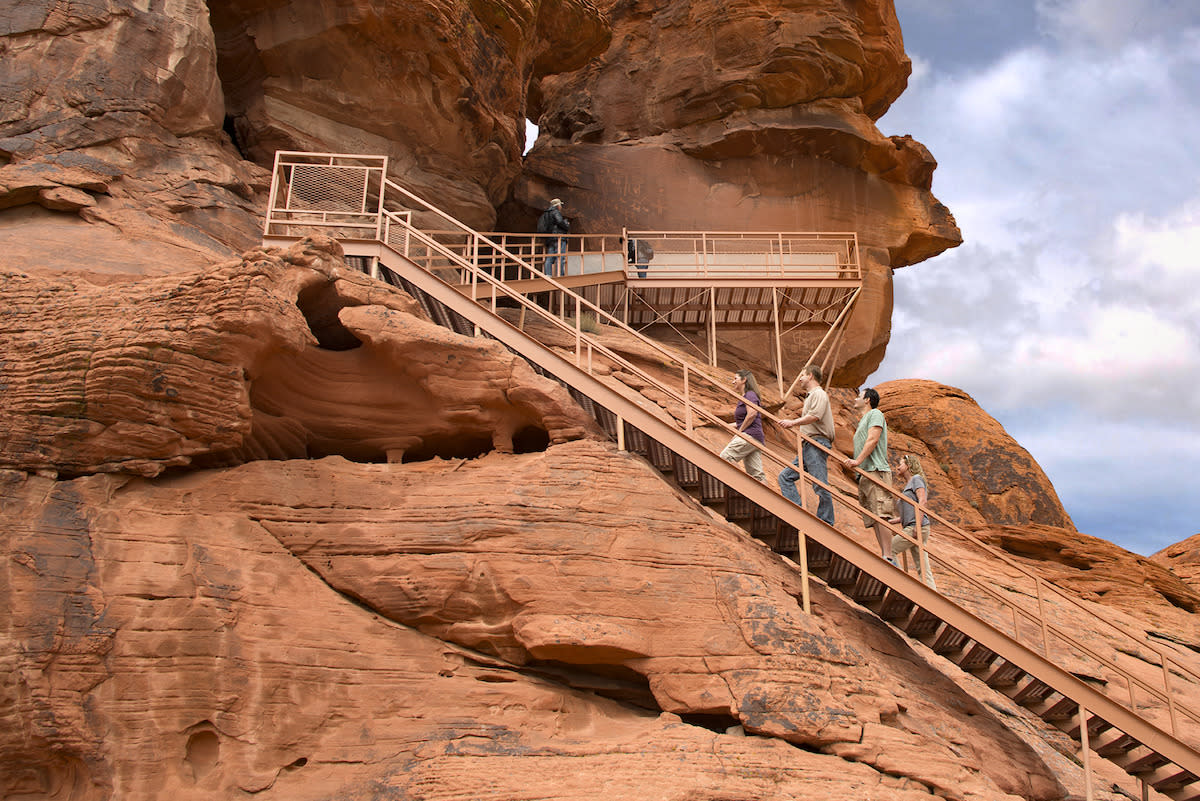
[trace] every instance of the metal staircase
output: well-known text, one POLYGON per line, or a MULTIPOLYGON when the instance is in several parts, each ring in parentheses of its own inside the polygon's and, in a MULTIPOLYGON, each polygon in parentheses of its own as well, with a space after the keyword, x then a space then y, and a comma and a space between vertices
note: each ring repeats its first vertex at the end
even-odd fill
MULTIPOLYGON (((700 429, 732 435, 733 429, 697 399, 736 398, 722 378, 643 337, 511 253, 504 272, 484 268, 464 255, 463 242, 483 237, 386 178, 386 165, 356 166, 351 155, 279 153, 263 243, 284 244, 318 230, 340 239, 348 256, 369 259, 369 272, 416 297, 431 319, 465 336, 490 336, 527 360, 537 371, 565 385, 576 400, 622 448, 637 453, 703 503, 720 506, 724 515, 791 560, 801 575, 803 608, 809 610, 808 578, 813 575, 1077 740, 1090 785, 1089 761, 1094 754, 1116 764, 1149 788, 1178 801, 1200 801, 1200 714, 1179 699, 1181 683, 1200 689, 1200 677, 1155 643, 1096 615, 1086 606, 929 511, 931 518, 1007 562, 1025 584, 1005 593, 979 582, 931 549, 928 553, 943 581, 979 598, 971 605, 940 594, 723 460, 701 441, 700 429), (662 359, 674 382, 660 381, 583 329, 585 313, 662 359), (1084 614, 1097 631, 1124 640, 1117 650, 1132 657, 1128 670, 1094 649, 1053 619, 1054 608, 1069 605, 1076 621, 1084 614), (556 295, 543 307, 492 274, 547 281, 556 295), (448 244, 412 225, 414 214, 449 221, 459 240, 448 244), (635 385, 653 387, 656 404, 613 376, 618 372, 636 377, 635 385), (295 166, 319 168, 306 176, 295 166), (530 331, 550 332, 539 340, 530 331)), ((764 463, 789 466, 795 455, 765 447, 764 463)), ((489 240, 481 244, 492 260, 501 248, 489 240)), ((849 503, 834 489, 835 500, 849 503)))

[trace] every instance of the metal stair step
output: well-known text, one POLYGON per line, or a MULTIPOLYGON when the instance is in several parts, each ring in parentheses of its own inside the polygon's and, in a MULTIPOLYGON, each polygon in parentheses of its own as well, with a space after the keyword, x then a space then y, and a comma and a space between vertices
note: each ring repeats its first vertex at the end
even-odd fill
POLYGON ((952 626, 945 624, 935 636, 930 638, 929 648, 938 654, 947 656, 961 651, 969 641, 969 637, 952 626))
POLYGON ((1115 757, 1110 760, 1125 770, 1128 774, 1135 775, 1149 773, 1168 764, 1169 760, 1157 752, 1147 749, 1148 752, 1139 756, 1115 757))
POLYGON ((888 588, 880 581, 864 571, 860 570, 854 584, 849 593, 856 601, 868 607, 881 600, 888 588))
POLYGON ((1140 743, 1135 739, 1121 732, 1117 732, 1117 736, 1101 744, 1096 745, 1095 750, 1098 754, 1106 759, 1126 754, 1140 746, 1140 743))
POLYGON ((914 608, 915 604, 905 596, 890 587, 875 611, 885 621, 893 622, 907 619, 914 608))
POLYGON ((856 582, 859 573, 861 572, 857 566, 850 562, 841 558, 834 554, 824 577, 829 586, 840 588, 852 585, 856 582))
POLYGON ((957 662, 962 669, 971 672, 981 671, 989 667, 997 659, 998 655, 990 649, 976 642, 966 649, 957 662))
POLYGON ((680 456, 676 454, 673 460, 673 471, 675 480, 677 484, 686 489, 699 489, 701 481, 701 471, 696 465, 680 456))
MULTIPOLYGON (((811 571, 819 573, 828 567, 833 556, 832 552, 826 547, 808 537, 807 541, 807 559, 809 568, 811 571)), ((798 538, 798 531, 796 535, 798 538)))
POLYGON ((1023 669, 1005 658, 982 680, 989 686, 997 689, 1015 686, 1027 675, 1023 669))
POLYGON ((918 640, 923 641, 933 636, 942 625, 943 621, 935 615, 922 607, 917 607, 911 616, 902 627, 906 634, 918 640))
POLYGON ((1030 708, 1040 717, 1048 722, 1052 722, 1070 719, 1078 713, 1078 703, 1069 697, 1063 696, 1053 702, 1047 701, 1042 704, 1042 709, 1030 708))
POLYGON ((1159 792, 1176 801, 1200 801, 1200 786, 1193 784, 1174 789, 1165 789, 1159 792))
MULTIPOLYGON (((1111 724, 1098 716, 1090 716, 1087 723, 1089 743, 1095 743, 1099 736, 1113 728, 1111 724)), ((1081 741, 1080 731, 1080 727, 1077 723, 1075 725, 1063 730, 1070 736, 1077 741, 1081 741)))
POLYGON ((1030 677, 1029 681, 1023 685, 1013 688, 1014 691, 1009 694, 1013 701, 1022 706, 1030 706, 1041 703, 1054 692, 1053 688, 1036 678, 1030 677))
POLYGON ((672 450, 654 439, 649 439, 649 449, 648 460, 659 472, 673 472, 674 466, 674 454, 672 450))
MULTIPOLYGON (((1174 765, 1168 765, 1156 772, 1154 776, 1143 779, 1157 791, 1163 793, 1182 790, 1198 782, 1200 778, 1191 772, 1174 765), (1161 772, 1161 778, 1156 777, 1161 772)), ((1200 792, 1200 788, 1192 788, 1191 793, 1200 792)))

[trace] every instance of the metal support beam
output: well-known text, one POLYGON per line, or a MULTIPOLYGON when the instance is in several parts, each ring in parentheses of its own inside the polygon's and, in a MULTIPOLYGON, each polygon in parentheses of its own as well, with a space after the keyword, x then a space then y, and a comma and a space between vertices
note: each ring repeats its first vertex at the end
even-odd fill
POLYGON ((778 289, 772 288, 772 318, 774 330, 774 350, 778 388, 782 399, 783 393, 783 377, 784 367, 782 357, 782 350, 779 317, 778 289))
POLYGON ((709 313, 708 317, 709 329, 709 365, 715 368, 717 364, 716 318, 715 301, 715 296, 716 292, 715 288, 709 288, 709 313))

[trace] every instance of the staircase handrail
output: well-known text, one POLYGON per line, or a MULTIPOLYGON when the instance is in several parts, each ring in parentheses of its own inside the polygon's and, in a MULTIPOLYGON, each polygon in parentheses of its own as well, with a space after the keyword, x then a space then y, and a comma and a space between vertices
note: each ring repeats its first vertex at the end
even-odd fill
MULTIPOLYGON (((672 386, 663 383, 602 343, 586 335, 579 326, 580 312, 585 305, 600 314, 604 312, 551 277, 545 276, 546 281, 572 298, 576 308, 576 325, 572 326, 528 299, 523 293, 512 291, 500 280, 405 221, 397 219, 392 222, 410 227, 409 236, 454 262, 458 268, 470 272, 474 280, 492 287, 491 297, 503 296, 538 314, 544 321, 577 338, 577 367, 582 346, 587 345, 589 365, 592 353, 599 353, 666 394, 685 407, 685 413, 702 419, 732 436, 739 433, 720 416, 678 394, 672 386)), ((1049 637, 1051 633, 1063 643, 1110 669, 1125 679, 1129 690, 1131 708, 1137 707, 1133 692, 1135 686, 1167 705, 1171 720, 1172 732, 1176 731, 1175 710, 1181 711, 1200 724, 1200 713, 1176 702, 1164 674, 1164 689, 1160 690, 1125 670, 1040 615, 1003 595, 934 553, 926 551, 946 570, 998 604, 1013 611, 1013 636, 1020 640, 1020 625, 1017 615, 1039 626, 1043 634, 1042 645, 1043 653, 1048 656, 1050 652, 1049 637)), ((1015 569, 1033 580, 1039 592, 1038 600, 1042 602, 1040 591, 1043 586, 1059 597, 1075 606, 1088 616, 1103 620, 1123 635, 1158 654, 1164 666, 1172 662, 1186 673, 1193 675, 1189 669, 1143 639, 1100 617, 1073 598, 1016 563, 989 545, 922 507, 923 512, 998 556, 1015 569)), ((657 352, 681 364, 685 375, 694 368, 678 356, 655 345, 652 340, 622 326, 626 332, 631 332, 657 352)), ((839 497, 839 501, 852 506, 857 513, 865 513, 918 546, 922 545, 886 520, 839 497)), ((791 462, 764 443, 760 451, 776 465, 790 466, 791 462)), ((712 381, 715 388, 734 399, 743 400, 722 382, 700 371, 694 371, 712 381)), ((900 494, 870 474, 856 469, 859 479, 872 481, 896 497, 900 494)), ((796 432, 797 436, 831 456, 840 459, 840 454, 796 432)), ((748 403, 766 418, 777 422, 779 418, 759 405, 748 403)), ((805 474, 804 480, 810 480, 833 492, 834 488, 805 474)), ((520 268, 536 271, 532 266, 518 259, 516 263, 520 268)))
MULTIPOLYGON (((391 248, 390 229, 393 225, 403 230, 408 240, 415 238, 425 246, 436 250, 471 278, 473 288, 481 281, 490 286, 494 312, 496 296, 504 295, 575 335, 577 362, 586 341, 589 359, 597 351, 683 405, 686 434, 691 435, 693 414, 730 433, 738 433, 721 418, 691 401, 689 389, 689 371, 708 382, 710 386, 736 400, 743 400, 725 383, 636 331, 506 249, 385 177, 380 184, 380 221, 375 230, 375 239, 391 248), (460 232, 501 254, 520 270, 524 270, 573 299, 576 311, 574 328, 506 286, 476 264, 433 239, 413 225, 410 211, 395 212, 385 208, 384 195, 389 188, 453 224, 460 232), (683 370, 684 396, 583 332, 580 321, 583 308, 604 319, 672 363, 678 363, 683 370)), ((1136 712, 1133 685, 1166 702, 1174 732, 1176 728, 1175 712, 1178 708, 1194 721, 1200 722, 1200 716, 1185 705, 1176 703, 1169 679, 1170 665, 1200 683, 1200 677, 1156 644, 1085 607, 1082 602, 1009 558, 1006 554, 921 505, 922 513, 992 554, 1035 584, 1039 612, 1033 611, 985 586, 934 552, 925 551, 944 568, 995 601, 999 606, 1013 609, 1013 637, 1020 641, 1019 615, 1041 626, 1043 651, 1048 659, 1050 631, 1061 641, 1126 678, 1130 694, 1130 705, 1136 712), (1163 690, 1156 689, 1076 640, 1044 617, 1042 588, 1093 618, 1103 621, 1109 628, 1158 655, 1163 672, 1163 690)), ((827 484, 804 474, 803 478, 831 491, 831 496, 915 543, 919 553, 924 544, 905 535, 885 520, 848 501, 827 484)), ((782 456, 764 443, 761 451, 775 464, 791 466, 791 455, 782 456)), ((804 441, 839 460, 840 454, 796 432, 798 443, 804 441)), ((900 493, 858 469, 859 480, 871 480, 897 498, 900 493)), ((752 404, 765 419, 777 422, 779 418, 761 406, 752 404)))
MULTIPOLYGON (((1081 742, 1083 767, 1088 775, 1088 748, 1115 749, 1113 755, 1130 775, 1180 801, 1196 796, 1177 788, 1195 784, 1200 772, 1200 753, 1145 718, 1138 710, 1127 708, 1076 675, 997 629, 994 625, 907 574, 894 571, 867 548, 846 537, 767 488, 625 394, 617 392, 564 357, 387 246, 370 243, 365 247, 356 246, 356 255, 379 256, 381 273, 412 291, 430 311, 448 310, 456 320, 442 320, 458 329, 458 321, 475 325, 475 331, 499 342, 528 361, 539 371, 563 383, 593 411, 599 422, 615 432, 621 449, 622 420, 645 433, 647 438, 745 496, 773 518, 793 524, 857 572, 856 585, 872 595, 872 584, 889 589, 878 603, 886 605, 905 600, 911 622, 923 627, 921 609, 937 622, 934 630, 912 635, 936 648, 943 638, 961 632, 972 645, 953 654, 942 650, 953 663, 982 649, 988 662, 1000 657, 994 676, 1009 675, 1015 666, 1031 680, 1023 684, 1021 675, 999 691, 1081 742), (1107 743, 1088 738, 1111 729, 1107 743), (1132 757, 1135 748, 1148 748, 1149 754, 1132 757), (1063 697, 1051 701, 1050 692, 1063 697)), ((909 624, 899 623, 900 630, 909 631, 909 624)), ((850 597, 859 598, 857 590, 850 590, 850 597)), ((960 662, 964 670, 976 670, 960 662)))

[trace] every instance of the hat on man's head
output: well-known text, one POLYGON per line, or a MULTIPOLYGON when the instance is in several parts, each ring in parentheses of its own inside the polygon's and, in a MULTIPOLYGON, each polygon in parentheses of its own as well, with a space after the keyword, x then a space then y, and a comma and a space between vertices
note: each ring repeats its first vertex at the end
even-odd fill
POLYGON ((550 205, 555 207, 559 207, 563 206, 563 202, 560 198, 555 198, 550 201, 550 205))

